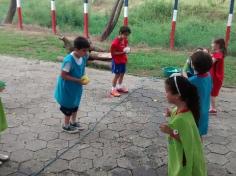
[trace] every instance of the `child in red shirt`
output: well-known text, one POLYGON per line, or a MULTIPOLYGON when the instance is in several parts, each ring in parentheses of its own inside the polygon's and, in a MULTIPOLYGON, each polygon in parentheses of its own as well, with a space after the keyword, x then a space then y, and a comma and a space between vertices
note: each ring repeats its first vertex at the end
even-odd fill
POLYGON ((112 81, 112 86, 111 95, 115 97, 119 97, 121 94, 119 93, 128 93, 128 89, 122 86, 122 84, 125 72, 126 72, 127 55, 130 51, 130 49, 128 46, 128 37, 131 32, 130 28, 126 26, 122 26, 120 29, 119 34, 112 42, 110 50, 111 51, 112 59, 112 73, 116 74, 115 75, 112 81))
POLYGON ((213 63, 212 67, 210 71, 212 78, 213 82, 213 86, 211 94, 211 107, 209 111, 210 113, 215 114, 217 113, 216 106, 216 98, 219 94, 219 92, 223 84, 224 74, 224 57, 226 56, 227 52, 227 50, 225 44, 225 40, 221 38, 220 39, 216 39, 212 44, 213 53, 212 54, 213 63))

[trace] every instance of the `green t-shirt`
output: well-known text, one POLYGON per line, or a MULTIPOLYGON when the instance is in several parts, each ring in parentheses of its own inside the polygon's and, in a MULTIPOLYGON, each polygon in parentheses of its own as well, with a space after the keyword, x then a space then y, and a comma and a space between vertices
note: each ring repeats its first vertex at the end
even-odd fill
POLYGON ((207 176, 206 168, 202 145, 199 133, 191 111, 186 112, 182 113, 176 114, 176 109, 174 109, 168 123, 170 128, 177 130, 180 137, 180 142, 169 136, 168 139, 168 176, 207 176))
POLYGON ((5 114, 3 105, 0 97, 0 132, 4 131, 8 126, 7 123, 5 114))

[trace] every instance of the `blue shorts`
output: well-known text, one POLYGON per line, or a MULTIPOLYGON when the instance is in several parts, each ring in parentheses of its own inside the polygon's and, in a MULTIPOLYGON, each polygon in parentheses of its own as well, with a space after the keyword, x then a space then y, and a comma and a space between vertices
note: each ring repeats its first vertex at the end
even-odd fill
POLYGON ((126 71, 126 64, 115 64, 114 60, 112 60, 112 73, 117 74, 124 74, 126 71))

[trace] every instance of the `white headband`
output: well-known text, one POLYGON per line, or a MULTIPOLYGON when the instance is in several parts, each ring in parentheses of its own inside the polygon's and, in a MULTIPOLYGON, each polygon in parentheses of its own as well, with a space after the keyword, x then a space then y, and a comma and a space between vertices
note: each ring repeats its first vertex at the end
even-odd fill
POLYGON ((174 78, 175 85, 179 95, 181 95, 177 82, 177 79, 175 75, 174 78))

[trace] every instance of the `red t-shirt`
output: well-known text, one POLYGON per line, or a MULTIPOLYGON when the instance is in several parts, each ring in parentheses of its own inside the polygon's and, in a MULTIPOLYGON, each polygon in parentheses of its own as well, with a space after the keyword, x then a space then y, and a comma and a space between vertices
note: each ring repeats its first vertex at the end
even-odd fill
POLYGON ((215 80, 223 82, 224 76, 224 54, 221 52, 216 52, 212 54, 212 56, 215 60, 216 58, 216 62, 214 62, 210 71, 211 75, 213 80, 215 80))
POLYGON ((125 54, 115 55, 112 53, 117 52, 123 52, 123 49, 128 46, 128 41, 127 39, 123 39, 116 37, 112 42, 110 50, 111 52, 112 57, 116 65, 117 64, 126 64, 127 62, 127 55, 125 54))

